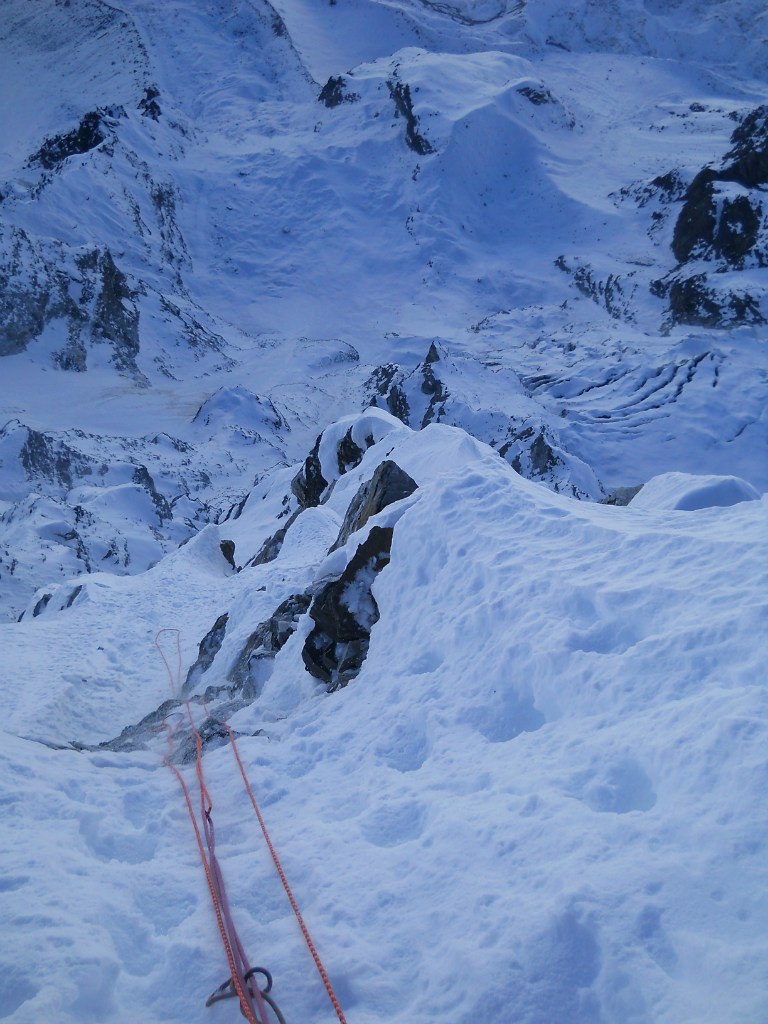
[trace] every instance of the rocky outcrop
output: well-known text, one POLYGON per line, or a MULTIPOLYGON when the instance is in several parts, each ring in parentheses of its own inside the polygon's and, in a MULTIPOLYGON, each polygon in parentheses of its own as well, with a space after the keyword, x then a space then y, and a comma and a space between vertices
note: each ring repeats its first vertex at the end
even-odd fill
POLYGON ((221 647, 225 636, 228 619, 228 613, 224 613, 218 617, 213 626, 200 642, 196 660, 190 668, 182 688, 182 693, 189 693, 195 689, 203 674, 208 671, 221 647))
POLYGON ((90 476, 98 471, 98 464, 70 446, 66 441, 22 425, 15 421, 6 425, 0 433, 0 441, 6 438, 10 441, 15 433, 19 439, 26 435, 20 446, 18 456, 28 481, 46 481, 62 491, 66 491, 73 487, 76 479, 90 476))
POLYGON ((642 488, 643 484, 627 487, 619 487, 610 492, 605 498, 601 499, 601 504, 619 507, 626 507, 639 492, 642 488))
POLYGON ((387 87, 395 104, 396 114, 403 117, 406 123, 406 133, 405 140, 410 149, 419 155, 424 156, 435 152, 434 148, 428 140, 419 130, 419 122, 414 112, 410 86, 393 78, 387 81, 387 87))
POLYGON ((351 426, 336 442, 336 469, 329 473, 332 477, 331 481, 326 480, 320 460, 320 446, 323 440, 323 435, 318 436, 312 450, 291 483, 291 492, 298 507, 289 513, 287 505, 283 515, 290 514, 285 524, 264 541, 258 552, 247 564, 252 567, 273 561, 279 554, 288 531, 303 510, 323 504, 329 496, 336 480, 360 464, 365 453, 376 441, 371 432, 356 440, 353 436, 355 428, 351 426))
POLYGON ((695 175, 685 191, 672 236, 672 251, 679 265, 672 273, 651 283, 651 291, 668 301, 669 323, 714 327, 727 327, 765 322, 765 312, 761 307, 762 296, 746 289, 721 275, 751 267, 768 267, 768 210, 764 190, 768 180, 768 104, 751 111, 733 132, 730 149, 718 166, 705 166, 695 175))
POLYGON ((113 119, 124 111, 102 109, 86 113, 77 127, 68 132, 48 138, 41 147, 29 160, 31 166, 39 166, 46 170, 54 170, 67 158, 88 152, 105 142, 112 133, 107 119, 113 119))
POLYGON ((92 750, 103 749, 127 752, 144 749, 150 737, 154 736, 163 729, 167 716, 178 709, 182 704, 182 700, 172 698, 163 702, 154 710, 145 716, 137 723, 125 727, 117 737, 94 746, 77 745, 79 749, 88 749, 92 750))
POLYGON ((563 462, 545 436, 544 428, 537 430, 532 427, 527 427, 504 443, 499 449, 499 454, 508 461, 515 471, 529 479, 540 479, 550 476, 555 469, 562 466, 563 462))
POLYGON ((601 306, 615 319, 633 323, 637 319, 632 299, 637 286, 632 280, 632 272, 625 274, 608 273, 604 276, 587 262, 576 257, 568 259, 562 255, 555 260, 555 267, 571 276, 574 284, 582 294, 601 306))
POLYGON ((287 506, 284 513, 290 515, 286 522, 263 542, 256 555, 247 562, 248 567, 269 563, 278 557, 288 531, 300 513, 307 508, 319 506, 324 499, 329 485, 322 472, 319 455, 319 451, 322 435, 316 438, 315 444, 296 475, 291 482, 290 489, 297 506, 290 513, 287 506))
POLYGON ((322 435, 316 438, 313 448, 305 460, 301 468, 291 483, 291 491, 296 498, 301 509, 315 507, 320 504, 325 491, 328 486, 328 482, 323 475, 319 455, 319 451, 322 435))
POLYGON ((702 272, 688 276, 676 274, 652 284, 653 293, 668 300, 668 307, 671 324, 682 324, 715 328, 734 327, 743 324, 760 324, 765 322, 758 298, 745 289, 729 288, 724 292, 717 287, 717 283, 708 273, 702 272))
POLYGON ((432 342, 424 359, 410 374, 392 363, 376 368, 366 383, 370 396, 370 404, 376 407, 384 408, 407 425, 417 429, 422 428, 432 422, 442 421, 450 391, 440 375, 439 368, 440 357, 436 344, 432 342))
MULTIPOLYGON (((515 416, 506 397, 502 405, 478 408, 475 387, 468 388, 459 360, 452 358, 439 343, 432 342, 423 360, 411 371, 390 363, 376 368, 366 382, 370 405, 385 409, 414 429, 422 429, 432 423, 441 423, 461 428, 491 446, 523 476, 543 483, 558 492, 581 498, 599 499, 604 493, 599 482, 580 459, 564 449, 556 433, 541 416, 531 416, 527 407, 523 416, 515 416)), ((509 375, 512 392, 525 389, 525 380, 509 375)), ((488 363, 489 377, 494 374, 494 366, 488 363)), ((498 383, 490 379, 489 384, 498 391, 498 383)))
POLYGON ((68 319, 74 332, 83 318, 80 309, 69 293, 70 278, 53 259, 20 228, 4 229, 0 225, 0 356, 11 355, 24 351, 29 343, 40 335, 50 321, 61 318, 68 319))
MULTIPOLYGON (((207 686, 202 694, 196 694, 204 675, 209 671, 223 644, 229 619, 228 612, 220 616, 200 643, 196 661, 191 667, 182 688, 182 699, 168 699, 138 722, 124 728, 116 738, 86 749, 104 749, 128 751, 144 749, 155 740, 168 715, 180 708, 186 699, 190 704, 203 706, 208 716, 198 727, 203 750, 221 745, 228 740, 229 734, 225 722, 236 711, 258 698, 264 683, 271 673, 273 660, 296 629, 300 616, 306 612, 310 602, 310 594, 295 594, 280 604, 270 618, 259 624, 247 641, 226 678, 226 682, 207 686)), ((178 763, 192 763, 197 755, 197 740, 185 720, 175 727, 173 760, 178 763)))
POLYGON ((386 459, 376 469, 371 479, 362 485, 349 505, 338 536, 331 550, 335 550, 345 544, 350 536, 365 525, 372 516, 376 515, 391 504, 412 494, 417 488, 416 482, 394 462, 386 459))
POLYGON ((161 114, 161 110, 158 100, 160 97, 160 93, 156 86, 150 85, 145 88, 144 93, 138 104, 139 109, 143 115, 157 121, 161 114))
POLYGON ((78 252, 68 267, 69 256, 61 245, 51 242, 48 249, 35 242, 21 229, 11 229, 9 234, 0 234, 0 356, 21 352, 42 333, 49 323, 61 320, 65 326, 66 342, 53 356, 54 363, 63 370, 84 371, 87 365, 87 350, 90 345, 108 343, 112 351, 112 363, 117 369, 144 383, 136 361, 139 351, 139 310, 136 301, 139 289, 131 286, 108 248, 78 252))
POLYGON ((337 444, 337 462, 339 475, 342 476, 359 465, 367 449, 373 445, 375 439, 369 434, 364 441, 364 446, 359 445, 353 438, 353 428, 350 427, 337 444))
POLYGON ((351 103, 359 100, 360 96, 349 89, 345 80, 342 76, 331 76, 325 84, 318 96, 318 100, 323 103, 327 108, 334 108, 344 103, 351 103))
POLYGON ((401 368, 395 364, 389 363, 374 369, 366 384, 370 398, 370 404, 376 407, 385 408, 394 416, 406 425, 410 425, 410 409, 403 385, 404 374, 401 368))
POLYGON ((372 584, 379 572, 389 563, 393 529, 374 526, 363 543, 359 547, 339 578, 325 584, 314 597, 309 612, 315 626, 306 639, 302 652, 302 657, 308 672, 325 683, 328 691, 332 692, 346 685, 358 675, 368 651, 371 629, 379 617, 378 607, 371 591, 372 584))
POLYGON ((709 259, 739 269, 743 268, 747 259, 752 256, 758 265, 765 265, 765 249, 760 244, 760 231, 763 220, 763 205, 760 197, 751 195, 746 191, 722 188, 721 183, 734 181, 730 171, 718 171, 707 167, 696 175, 687 190, 683 207, 676 222, 672 243, 673 253, 680 264, 696 259, 709 259))
POLYGON ((269 563, 277 558, 284 542, 288 530, 298 516, 299 512, 295 511, 290 517, 285 524, 266 539, 261 546, 255 556, 248 561, 247 565, 253 567, 269 563))
POLYGON ((270 618, 260 623, 248 639, 227 676, 231 685, 230 694, 238 693, 244 701, 251 701, 258 697, 265 682, 271 674, 274 659, 296 629, 299 618, 309 609, 310 597, 308 593, 293 594, 280 604, 270 618))
POLYGON ((421 424, 422 428, 430 423, 439 421, 445 410, 445 404, 449 396, 449 391, 441 379, 437 376, 433 367, 439 360, 439 355, 433 341, 421 368, 422 379, 421 384, 421 392, 429 398, 429 402, 423 415, 421 424))

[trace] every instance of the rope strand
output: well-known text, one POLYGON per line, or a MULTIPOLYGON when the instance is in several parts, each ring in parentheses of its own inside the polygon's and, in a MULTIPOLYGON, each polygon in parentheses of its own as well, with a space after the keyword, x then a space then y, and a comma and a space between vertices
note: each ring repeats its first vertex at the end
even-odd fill
POLYGON ((304 920, 268 831, 245 770, 234 733, 226 722, 216 719, 223 725, 229 736, 232 751, 236 761, 247 793, 259 823, 261 830, 275 867, 300 928, 332 1005, 341 1024, 347 1024, 345 1017, 326 970, 318 953, 307 926, 304 920))
MULTIPOLYGON (((167 756, 165 762, 176 776, 183 790, 194 828, 232 978, 243 1012, 250 1024, 262 1024, 255 1016, 255 1008, 251 1005, 249 988, 241 980, 251 970, 231 918, 219 866, 214 851, 215 836, 211 816, 212 802, 204 780, 202 768, 202 739, 195 725, 189 700, 183 698, 190 725, 195 737, 196 753, 196 767, 200 796, 203 825, 210 858, 206 858, 201 834, 194 812, 188 788, 181 774, 167 756)), ((340 1024, 347 1024, 346 1018, 301 912, 267 828, 244 767, 235 735, 228 723, 211 715, 203 699, 201 704, 209 718, 223 726, 229 737, 231 749, 272 860, 308 948, 340 1024)), ((179 629, 162 629, 155 636, 155 644, 164 663, 174 698, 179 691, 182 659, 180 633, 179 629), (158 640, 163 633, 175 634, 176 646, 176 676, 158 640)), ((265 1000, 272 1006, 274 1002, 255 986, 254 998, 263 1016, 263 1024, 267 1024, 265 1000)))
MULTIPOLYGON (((181 773, 167 755, 164 760, 175 776, 181 787, 194 831, 233 985, 241 1006, 241 1011, 249 1024, 268 1024, 267 1010, 259 988, 255 986, 253 993, 243 979, 251 970, 231 914, 221 871, 215 852, 215 835, 211 813, 213 806, 202 770, 202 739, 195 725, 189 700, 184 699, 185 705, 191 728, 194 734, 196 751, 196 770, 200 799, 200 807, 208 855, 205 848, 188 787, 181 773)), ((173 697, 180 690, 181 657, 180 634, 178 630, 163 629, 156 634, 155 643, 165 666, 173 697), (160 636, 164 633, 175 633, 177 666, 175 676, 160 644, 160 636)), ((166 734, 171 747, 172 730, 168 726, 166 734)))

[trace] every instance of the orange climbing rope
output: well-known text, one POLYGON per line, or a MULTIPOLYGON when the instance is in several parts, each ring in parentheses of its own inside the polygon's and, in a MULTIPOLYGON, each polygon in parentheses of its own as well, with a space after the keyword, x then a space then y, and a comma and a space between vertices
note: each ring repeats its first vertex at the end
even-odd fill
POLYGON ((231 979, 239 1000, 242 1012, 250 1024, 264 1024, 254 1014, 246 994, 246 988, 241 981, 237 969, 231 944, 228 937, 220 904, 211 871, 194 811, 190 794, 184 778, 173 763, 166 757, 165 762, 176 777, 182 789, 194 829, 201 860, 205 873, 215 913, 220 934, 229 966, 231 979))
MULTIPOLYGON (((266 1013, 262 996, 275 1008, 270 998, 256 987, 254 992, 240 979, 254 973, 252 969, 243 973, 242 949, 230 916, 217 864, 212 864, 218 875, 218 884, 205 850, 188 787, 177 767, 166 757, 165 762, 175 775, 181 786, 193 826, 211 896, 235 991, 240 1001, 242 1013, 251 1024, 263 1024, 257 1017, 249 996, 253 996, 266 1023, 266 1013), (238 971, 237 959, 242 962, 238 971)), ((347 1024, 345 1016, 300 910, 268 831, 245 770, 235 735, 226 721, 212 717, 203 699, 202 705, 207 715, 226 729, 235 760, 273 862, 309 950, 340 1024, 347 1024)), ((179 629, 162 629, 156 634, 155 644, 166 669, 173 697, 177 698, 180 687, 181 657, 181 635, 179 629), (177 669, 173 672, 160 643, 160 638, 165 632, 175 635, 177 669)), ((202 740, 194 721, 189 700, 185 698, 184 703, 196 745, 196 770, 200 792, 201 808, 206 824, 212 829, 211 817, 212 803, 204 778, 202 767, 202 740)), ((209 841, 209 857, 215 859, 206 827, 206 837, 209 841)), ((171 743, 171 729, 166 725, 169 747, 171 743)))
MULTIPOLYGON (((188 786, 180 772, 170 759, 173 730, 165 724, 170 754, 163 759, 180 784, 193 827, 220 934, 228 963, 233 991, 239 1000, 242 1014, 250 1024, 268 1024, 267 1012, 258 986, 251 990, 246 980, 252 973, 230 913, 220 869, 214 851, 214 835, 211 814, 213 806, 202 770, 202 739, 195 725, 189 700, 184 700, 196 747, 196 773, 198 781, 201 811, 208 853, 204 845, 188 786)), ((180 634, 179 630, 160 630, 155 636, 155 645, 164 663, 173 697, 177 696, 180 681, 181 661, 180 634), (174 674, 160 643, 161 634, 170 633, 175 634, 177 667, 174 674)))
POLYGON ((267 846, 278 874, 305 940, 333 1007, 341 1024, 347 1024, 343 1011, 335 993, 327 973, 306 925, 286 876, 280 860, 271 839, 264 820, 245 771, 234 733, 226 722, 216 719, 223 725, 229 735, 231 748, 241 774, 245 788, 257 818, 267 846))

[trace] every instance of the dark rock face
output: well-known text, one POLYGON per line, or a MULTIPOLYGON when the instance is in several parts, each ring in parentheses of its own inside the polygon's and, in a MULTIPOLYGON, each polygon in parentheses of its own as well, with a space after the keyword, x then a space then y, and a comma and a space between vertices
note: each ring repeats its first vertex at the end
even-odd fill
POLYGON ((21 228, 3 229, 0 224, 0 241, 4 244, 0 256, 0 356, 15 354, 25 350, 29 342, 40 335, 48 322, 59 317, 68 318, 75 325, 83 316, 69 293, 70 278, 50 260, 21 228))
POLYGON ((577 258, 568 260, 562 255, 555 260, 555 266, 572 277, 573 282, 580 292, 605 309, 615 319, 633 322, 635 318, 631 300, 635 286, 624 277, 610 273, 603 279, 590 264, 577 258))
MULTIPOLYGON (((258 552, 247 564, 253 566, 267 563, 274 560, 279 554, 287 533, 299 514, 307 508, 319 506, 327 499, 331 491, 331 487, 322 474, 319 456, 322 435, 317 438, 313 448, 299 472, 291 483, 291 490, 299 505, 298 510, 294 511, 284 525, 272 534, 262 545, 258 552)), ((351 427, 337 444, 336 453, 339 475, 342 476, 360 464, 366 450, 376 442, 371 434, 364 439, 365 448, 357 444, 352 437, 351 427)))
POLYGON ((539 106, 554 103, 554 98, 547 88, 536 88, 532 86, 522 86, 517 89, 518 92, 529 100, 534 105, 539 106))
POLYGON ((301 593, 293 595, 281 603, 269 619, 259 624, 247 641, 236 662, 228 674, 228 679, 232 684, 231 693, 239 692, 244 700, 252 700, 259 696, 264 683, 271 673, 274 659, 296 629, 299 619, 309 608, 310 594, 301 593))
POLYGON ((156 121, 160 118, 161 109, 157 101, 160 95, 159 90, 154 86, 148 86, 145 90, 142 98, 139 102, 138 107, 142 114, 156 121))
POLYGON ((269 563, 278 557, 286 536, 288 530, 298 516, 299 512, 295 512, 289 519, 284 526, 279 529, 264 542, 258 552, 247 564, 253 566, 269 563))
POLYGON ((366 383, 370 396, 370 404, 376 407, 386 407, 389 412, 408 426, 419 429, 442 419, 450 393, 440 377, 437 365, 441 360, 436 344, 432 342, 424 360, 409 374, 394 364, 388 364, 376 368, 366 383), (425 406, 421 396, 428 396, 429 400, 425 406))
POLYGON ((148 493, 156 512, 160 525, 173 519, 173 512, 170 504, 164 496, 159 492, 151 475, 145 466, 139 466, 134 469, 132 477, 133 483, 141 487, 148 493))
POLYGON ((402 386, 403 374, 401 369, 398 365, 390 363, 374 369, 365 386, 371 396, 370 405, 377 407, 386 407, 389 412, 404 423, 409 425, 410 417, 410 411, 406 395, 402 386))
POLYGON ((118 736, 114 739, 103 742, 94 747, 84 747, 81 749, 106 749, 125 752, 144 749, 148 738, 162 728, 167 716, 180 707, 183 702, 178 699, 172 698, 165 701, 137 723, 125 727, 118 736))
POLYGON ((301 469, 291 483, 291 491, 297 499, 301 509, 318 506, 321 502, 323 494, 328 486, 328 482, 323 476, 319 456, 319 450, 322 434, 316 440, 315 445, 305 461, 301 469))
POLYGON ((528 427, 516 433, 499 448, 499 453, 512 467, 516 472, 528 479, 540 479, 552 473, 562 462, 546 438, 543 426, 538 431, 532 427, 528 427))
POLYGON ((272 13, 271 23, 273 34, 279 38, 289 38, 288 29, 282 17, 273 8, 272 13))
POLYGON ((93 329, 105 339, 114 343, 113 363, 120 370, 137 372, 135 360, 139 350, 139 313, 132 300, 135 294, 128 285, 126 276, 116 265, 110 251, 106 249, 102 255, 91 254, 96 259, 100 280, 100 289, 96 297, 94 312, 93 329))
POLYGON ((348 90, 343 77, 339 76, 331 76, 323 87, 318 96, 318 100, 324 103, 326 107, 333 108, 338 106, 343 103, 351 103, 359 100, 359 95, 348 90))
POLYGON ((32 612, 33 617, 37 617, 48 605, 52 597, 51 593, 45 593, 36 603, 32 612))
MULTIPOLYGON (((230 738, 224 722, 229 716, 259 696, 264 681, 271 674, 273 659, 295 630, 300 616, 305 613, 310 603, 310 594, 298 594, 290 597, 280 605, 269 619, 261 623, 249 639, 227 678, 227 684, 208 686, 202 696, 188 696, 189 703, 198 703, 215 709, 198 729, 204 750, 222 745, 230 738)), ((124 728, 118 737, 87 749, 135 750, 143 749, 164 725, 167 716, 182 706, 182 699, 168 699, 137 723, 124 728)), ((202 677, 210 668, 223 643, 228 621, 228 613, 219 617, 199 645, 198 656, 182 688, 182 695, 188 695, 197 687, 202 677)), ((177 748, 173 758, 175 762, 192 763, 197 755, 196 740, 186 722, 178 727, 177 748)))
POLYGON ((408 425, 410 418, 410 410, 408 400, 403 387, 396 383, 391 386, 386 396, 386 406, 388 411, 402 422, 408 425))
POLYGON ((190 668, 182 688, 182 693, 186 694, 194 689, 202 676, 210 667, 224 640, 228 618, 228 612, 218 617, 213 626, 200 642, 197 659, 190 668))
MULTIPOLYGON (((28 427, 20 427, 27 435, 20 448, 19 457, 28 480, 32 481, 41 478, 66 490, 72 489, 76 478, 91 475, 95 467, 78 452, 62 441, 28 427)), ((10 429, 13 424, 7 425, 10 429)), ((5 427, 2 434, 6 433, 5 427)))
POLYGON ((318 435, 312 450, 305 460, 300 470, 291 482, 290 488, 299 505, 298 509, 292 513, 286 523, 271 535, 263 544, 255 556, 246 563, 250 566, 256 566, 273 561, 279 554, 289 529, 301 512, 308 508, 319 506, 327 495, 328 483, 323 476, 319 456, 319 451, 322 435, 318 435))
MULTIPOLYGON (((695 176, 686 193, 685 201, 676 225, 673 242, 673 251, 680 264, 698 256, 718 258, 737 268, 743 265, 745 258, 756 248, 763 209, 761 192, 755 195, 749 193, 768 183, 768 106, 763 105, 747 115, 731 137, 732 148, 726 156, 720 168, 706 167, 695 176), (721 199, 720 217, 717 216, 718 184, 738 185, 745 192, 721 199)), ((754 254, 758 266, 765 265, 765 252, 759 248, 754 254)))
POLYGON ((233 570, 237 570, 237 566, 235 562, 235 543, 231 540, 222 540, 220 543, 220 549, 223 556, 233 570))
POLYGON ((0 227, 0 241, 4 242, 0 255, 0 356, 21 352, 54 320, 66 321, 67 339, 64 347, 53 355, 54 363, 62 369, 80 371, 86 369, 86 344, 108 343, 112 350, 112 364, 138 381, 144 380, 136 364, 139 347, 139 311, 134 301, 139 291, 130 287, 126 276, 116 264, 109 249, 80 252, 65 272, 56 260, 67 260, 62 247, 55 243, 47 251, 34 242, 21 229, 13 229, 5 238, 0 227))
POLYGON ((416 482, 394 462, 390 460, 386 460, 377 467, 371 480, 362 485, 349 505, 337 539, 330 550, 334 550, 344 545, 351 534, 362 528, 369 519, 393 503, 412 494, 417 488, 416 482))
MULTIPOLYGON (((425 427, 432 422, 438 422, 444 412, 445 403, 450 394, 444 384, 436 375, 432 365, 435 360, 429 360, 429 356, 421 368, 422 378, 420 389, 422 393, 429 396, 430 400, 422 418, 421 427, 425 427)), ((431 346, 430 353, 434 351, 434 345, 431 346)))
POLYGON ((371 628, 379 618, 379 610, 371 591, 372 584, 379 572, 389 563, 393 530, 389 528, 373 527, 339 578, 324 585, 314 598, 309 613, 315 625, 305 642, 302 652, 303 661, 309 673, 326 683, 329 693, 346 685, 359 673, 368 651, 371 628))
POLYGON ((93 111, 84 115, 78 127, 67 133, 46 139, 40 149, 30 159, 30 164, 38 164, 48 171, 56 168, 68 157, 85 153, 95 148, 106 140, 108 132, 103 123, 103 112, 93 111))
POLYGON ((735 326, 742 324, 762 324, 764 320, 757 301, 749 293, 729 291, 725 296, 711 287, 712 280, 708 274, 699 273, 688 276, 674 276, 653 283, 652 290, 655 294, 668 298, 671 323, 683 323, 691 325, 717 328, 735 326))
POLYGON ((749 257, 753 257, 758 266, 766 265, 766 251, 760 244, 760 230, 763 220, 763 205, 760 197, 751 195, 746 192, 732 196, 719 196, 719 183, 734 182, 729 171, 718 172, 708 167, 697 174, 687 191, 684 205, 675 226, 672 246, 675 257, 681 264, 697 258, 714 259, 736 269, 742 268, 749 257))
POLYGON ((727 169, 731 176, 730 180, 737 181, 750 188, 768 184, 768 105, 761 105, 749 113, 734 131, 731 138, 733 148, 726 156, 726 160, 730 162, 727 169))
POLYGON ((418 119, 414 113, 410 85, 391 79, 386 82, 391 96, 395 103, 396 113, 404 118, 406 122, 406 142, 410 149, 422 156, 435 152, 434 148, 426 138, 418 129, 418 119))
POLYGON ((343 475, 359 465, 367 449, 373 446, 375 442, 373 435, 366 436, 364 440, 365 447, 361 447, 352 439, 352 429, 351 427, 337 445, 337 462, 340 475, 343 475))
POLYGON ((749 113, 731 135, 732 147, 719 166, 708 166, 698 172, 688 187, 674 228, 672 251, 679 265, 673 273, 653 283, 652 293, 668 298, 670 322, 712 327, 724 327, 765 322, 756 297, 717 280, 714 274, 705 274, 699 266, 688 269, 688 264, 705 260, 712 264, 715 274, 750 267, 768 267, 768 209, 764 189, 768 181, 768 105, 762 105, 749 113))
POLYGON ((530 455, 532 468, 535 475, 542 476, 553 469, 557 462, 555 454, 552 448, 545 439, 543 431, 538 434, 530 448, 530 455))

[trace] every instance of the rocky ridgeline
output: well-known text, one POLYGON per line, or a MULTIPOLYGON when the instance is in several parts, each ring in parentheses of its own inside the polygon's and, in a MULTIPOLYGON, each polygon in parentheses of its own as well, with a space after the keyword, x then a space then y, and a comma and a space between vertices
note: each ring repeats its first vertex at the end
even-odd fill
POLYGON ((521 475, 544 484, 557 492, 580 498, 599 500, 605 493, 599 481, 580 459, 565 450, 555 431, 531 400, 533 393, 517 375, 499 404, 486 400, 481 409, 473 402, 469 386, 462 369, 432 342, 423 361, 410 371, 391 363, 376 368, 367 382, 368 399, 374 407, 385 409, 413 429, 421 429, 432 423, 440 422, 460 427, 489 444, 521 475))
MULTIPOLYGON (((269 500, 284 523, 264 540, 251 534, 246 524, 265 500, 263 485, 219 524, 219 536, 236 535, 239 542, 221 541, 221 554, 243 578, 282 557, 284 546, 307 518, 317 514, 333 500, 338 523, 336 536, 310 571, 311 582, 295 588, 267 615, 245 632, 240 603, 219 610, 207 633, 201 638, 196 659, 189 669, 181 693, 193 703, 204 703, 210 715, 201 734, 205 746, 217 745, 227 739, 223 722, 243 707, 259 702, 275 670, 277 662, 289 642, 310 677, 329 693, 348 685, 359 674, 367 656, 372 630, 379 619, 374 582, 391 560, 399 515, 418 492, 418 482, 398 463, 395 452, 398 442, 412 433, 389 413, 371 406, 365 413, 339 421, 321 433, 302 464, 287 478, 276 475, 269 500), (361 482, 352 490, 346 488, 342 506, 335 496, 342 480, 353 474, 361 482)), ((155 741, 158 721, 175 706, 166 703, 104 745, 114 749, 136 749, 155 741)), ((67 608, 75 588, 61 587, 42 608, 52 612, 67 608)), ((293 557, 278 570, 283 589, 302 579, 293 557)), ((178 748, 181 760, 194 758, 193 740, 188 736, 178 748)), ((433 368, 441 360, 434 345, 424 366, 433 368)), ((255 581, 269 578, 261 571, 255 581)))
MULTIPOLYGON (((181 694, 194 703, 204 702, 211 715, 202 733, 204 745, 216 745, 227 736, 221 723, 242 707, 258 701, 274 669, 275 660, 295 633, 300 635, 301 658, 308 673, 331 692, 347 685, 360 671, 367 655, 371 630, 380 617, 372 587, 377 576, 390 562, 394 525, 372 522, 376 516, 417 492, 417 483, 394 461, 384 457, 362 481, 349 502, 335 541, 328 548, 334 568, 318 570, 313 583, 282 600, 268 617, 255 625, 245 639, 233 648, 227 636, 232 625, 232 610, 221 611, 199 644, 198 655, 188 671, 181 694)), ((291 480, 286 502, 300 502, 285 533, 304 512, 325 505, 340 478, 359 466, 364 452, 383 441, 398 425, 386 414, 371 412, 325 432, 291 480)), ((102 745, 111 749, 138 749, 154 741, 159 721, 179 704, 179 699, 164 704, 102 745)), ((49 589, 37 595, 31 614, 64 612, 76 602, 83 588, 72 584, 49 589)), ((235 566, 235 546, 226 540, 221 543, 222 555, 238 572, 248 573, 264 562, 249 558, 243 566, 235 566)), ((179 758, 194 758, 194 748, 189 737, 179 746, 179 758)), ((235 623, 235 632, 242 631, 242 623, 235 623)), ((226 522, 219 527, 226 534, 226 522)))

